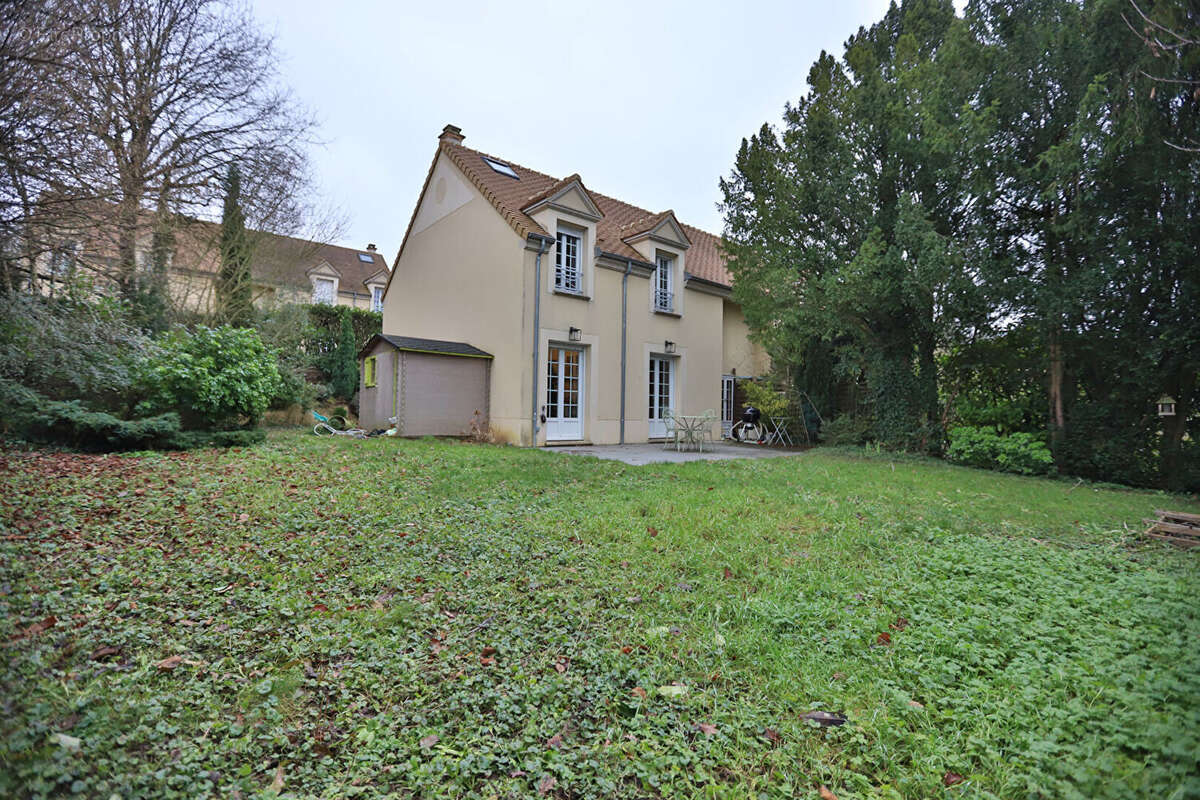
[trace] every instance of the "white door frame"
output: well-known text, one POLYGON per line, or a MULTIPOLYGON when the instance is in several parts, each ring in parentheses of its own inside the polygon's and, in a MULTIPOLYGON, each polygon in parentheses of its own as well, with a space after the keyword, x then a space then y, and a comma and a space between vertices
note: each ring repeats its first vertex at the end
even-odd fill
POLYGON ((721 379, 721 416, 722 434, 724 438, 730 437, 735 414, 734 407, 736 376, 729 374, 724 374, 721 379))
POLYGON ((550 341, 547 349, 544 402, 542 408, 546 441, 582 441, 584 437, 584 415, 586 391, 585 348, 563 345, 550 341), (567 416, 573 411, 573 416, 567 416))
POLYGON ((646 401, 647 405, 648 439, 665 439, 668 434, 666 423, 659 415, 664 408, 675 410, 677 406, 677 392, 678 358, 659 354, 650 354, 647 365, 647 390, 646 401), (664 396, 662 381, 665 366, 666 381, 664 396), (667 400, 664 406, 663 399, 667 400))

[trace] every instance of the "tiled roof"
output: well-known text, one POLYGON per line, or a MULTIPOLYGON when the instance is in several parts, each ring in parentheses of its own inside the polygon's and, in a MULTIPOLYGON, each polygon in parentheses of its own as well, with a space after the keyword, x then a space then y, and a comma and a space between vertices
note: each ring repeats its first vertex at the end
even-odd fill
POLYGON ((360 351, 360 357, 370 351, 378 341, 385 341, 397 350, 481 358, 493 358, 492 354, 483 351, 467 343, 380 334, 375 334, 360 351))
POLYGON ((252 262, 252 271, 265 277, 275 275, 282 282, 305 286, 309 285, 306 272, 325 262, 340 274, 339 288, 348 291, 366 292, 366 280, 383 270, 386 283, 387 265, 383 256, 377 252, 326 244, 322 245, 295 238, 270 234, 257 234, 263 237, 256 246, 252 262))
MULTIPOLYGON (((522 210, 547 197, 579 177, 575 175, 560 180, 501 158, 468 148, 461 144, 444 139, 439 142, 440 152, 445 154, 489 201, 521 237, 531 234, 551 235, 522 210), (508 164, 520 178, 514 179, 495 171, 484 161, 484 157, 508 164)), ((590 195, 603 215, 597 226, 597 244, 603 251, 643 261, 644 257, 623 240, 653 228, 672 212, 652 212, 589 190, 590 195)), ((720 249, 720 237, 680 223, 692 245, 686 256, 687 273, 724 286, 731 286, 731 277, 725 267, 724 257, 720 249)))

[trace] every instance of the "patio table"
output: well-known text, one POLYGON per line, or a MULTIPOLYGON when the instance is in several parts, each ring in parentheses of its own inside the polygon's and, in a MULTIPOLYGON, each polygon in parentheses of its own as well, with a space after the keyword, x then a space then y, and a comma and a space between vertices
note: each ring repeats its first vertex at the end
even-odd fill
POLYGON ((689 415, 676 414, 672 416, 676 420, 675 431, 675 440, 676 450, 690 449, 693 444, 699 452, 703 452, 703 442, 714 419, 711 414, 689 415))

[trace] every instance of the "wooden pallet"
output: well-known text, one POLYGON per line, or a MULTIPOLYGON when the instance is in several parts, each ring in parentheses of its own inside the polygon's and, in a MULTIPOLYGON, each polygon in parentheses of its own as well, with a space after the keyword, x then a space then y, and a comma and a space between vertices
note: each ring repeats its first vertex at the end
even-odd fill
POLYGON ((1157 519, 1144 519, 1151 526, 1144 532, 1145 536, 1163 540, 1182 547, 1200 547, 1200 515, 1162 510, 1156 510, 1157 519))

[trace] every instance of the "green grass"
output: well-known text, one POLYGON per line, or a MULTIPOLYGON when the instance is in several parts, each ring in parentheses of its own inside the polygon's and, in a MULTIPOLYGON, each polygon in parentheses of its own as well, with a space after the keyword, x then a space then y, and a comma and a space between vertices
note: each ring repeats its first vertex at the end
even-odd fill
POLYGON ((8 451, 0 455, 0 638, 3 642, 0 796, 283 796, 815 798, 823 785, 839 797, 1200 798, 1200 563, 1196 555, 1137 540, 1142 518, 1158 507, 1198 509, 1182 498, 975 471, 934 462, 816 450, 796 458, 636 467, 546 452, 427 441, 331 441, 287 433, 244 451, 97 457, 8 451), (823 728, 801 716, 812 709, 844 714, 846 725, 823 728))

